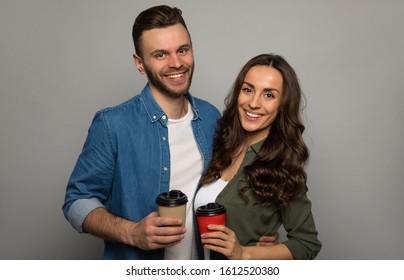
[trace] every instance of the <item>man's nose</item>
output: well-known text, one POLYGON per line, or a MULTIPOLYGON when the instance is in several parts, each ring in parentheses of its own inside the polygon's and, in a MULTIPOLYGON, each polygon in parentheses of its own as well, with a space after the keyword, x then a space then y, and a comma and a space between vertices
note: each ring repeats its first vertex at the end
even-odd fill
POLYGON ((168 65, 169 67, 174 68, 180 68, 182 65, 182 61, 180 57, 176 54, 174 55, 169 56, 168 65))

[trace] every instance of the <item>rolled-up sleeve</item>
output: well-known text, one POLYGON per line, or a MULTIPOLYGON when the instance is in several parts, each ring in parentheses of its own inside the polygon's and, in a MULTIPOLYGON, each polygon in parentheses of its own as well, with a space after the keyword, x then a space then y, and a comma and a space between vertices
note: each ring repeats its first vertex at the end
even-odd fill
POLYGON ((67 219, 72 226, 75 230, 83 234, 83 230, 82 225, 84 220, 90 212, 97 208, 104 207, 104 205, 96 198, 91 198, 89 199, 79 199, 75 201, 71 204, 70 209, 68 213, 67 219))
POLYGON ((62 209, 65 217, 76 231, 82 232, 82 223, 87 215, 96 208, 100 207, 104 207, 103 202, 107 199, 110 194, 114 174, 115 162, 115 154, 113 150, 111 136, 108 127, 108 123, 105 118, 103 111, 99 111, 95 116, 89 129, 85 143, 68 182, 66 189, 65 200, 62 209))
POLYGON ((322 245, 318 238, 318 234, 311 209, 311 203, 306 194, 305 194, 290 202, 289 206, 281 211, 284 226, 287 233, 287 241, 283 242, 288 248, 295 259, 303 260, 306 259, 313 259, 317 256, 321 249, 322 245))

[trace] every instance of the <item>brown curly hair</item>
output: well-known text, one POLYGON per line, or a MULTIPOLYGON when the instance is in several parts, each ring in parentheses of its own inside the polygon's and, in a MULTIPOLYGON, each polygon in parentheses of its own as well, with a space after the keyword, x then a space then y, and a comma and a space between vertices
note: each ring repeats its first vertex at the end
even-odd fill
POLYGON ((301 104, 304 99, 297 75, 293 69, 283 57, 273 54, 261 54, 248 61, 241 70, 225 100, 225 109, 222 117, 219 121, 214 143, 212 159, 205 174, 201 180, 201 186, 213 182, 220 178, 221 172, 231 165, 233 153, 242 146, 245 140, 246 132, 242 127, 238 117, 237 104, 238 97, 247 72, 253 67, 258 65, 276 68, 283 76, 283 90, 277 116, 266 139, 265 139, 256 159, 252 164, 244 168, 244 176, 248 184, 241 189, 241 193, 246 199, 246 192, 250 190, 254 193, 259 203, 264 205, 274 203, 281 207, 287 207, 289 201, 299 195, 307 192, 305 166, 309 157, 309 151, 303 140, 302 135, 305 128, 301 120, 301 104))

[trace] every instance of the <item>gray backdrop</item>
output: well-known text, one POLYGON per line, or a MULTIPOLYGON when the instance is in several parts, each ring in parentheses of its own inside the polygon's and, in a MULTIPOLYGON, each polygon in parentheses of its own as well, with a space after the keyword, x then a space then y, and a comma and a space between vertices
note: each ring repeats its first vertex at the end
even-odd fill
POLYGON ((194 95, 209 100, 222 110, 224 97, 242 65, 251 57, 263 52, 275 52, 286 57, 298 73, 308 102, 305 114, 307 129, 306 137, 311 153, 309 168, 309 196, 313 203, 313 210, 323 247, 318 259, 404 259, 403 183, 404 179, 403 117, 404 55, 404 1, 348 0, 265 1, 253 0, 156 1, 42 0, 1 0, 0 13, 0 140, 0 259, 99 259, 102 251, 102 241, 91 236, 76 233, 63 217, 61 209, 66 183, 85 139, 88 127, 96 110, 122 102, 138 93, 144 86, 145 77, 139 75, 132 61, 131 28, 135 17, 141 10, 154 5, 164 3, 180 7, 188 24, 195 47, 196 70, 191 91, 194 95))

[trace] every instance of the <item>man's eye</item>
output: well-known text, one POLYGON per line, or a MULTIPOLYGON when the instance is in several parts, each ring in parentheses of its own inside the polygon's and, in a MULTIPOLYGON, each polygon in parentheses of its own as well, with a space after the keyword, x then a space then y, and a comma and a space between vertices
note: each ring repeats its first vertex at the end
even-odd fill
POLYGON ((161 59, 165 57, 166 56, 162 53, 159 53, 155 55, 156 60, 157 59, 161 59))
POLYGON ((187 54, 188 50, 186 49, 182 49, 178 51, 178 53, 183 55, 186 54, 187 54))

